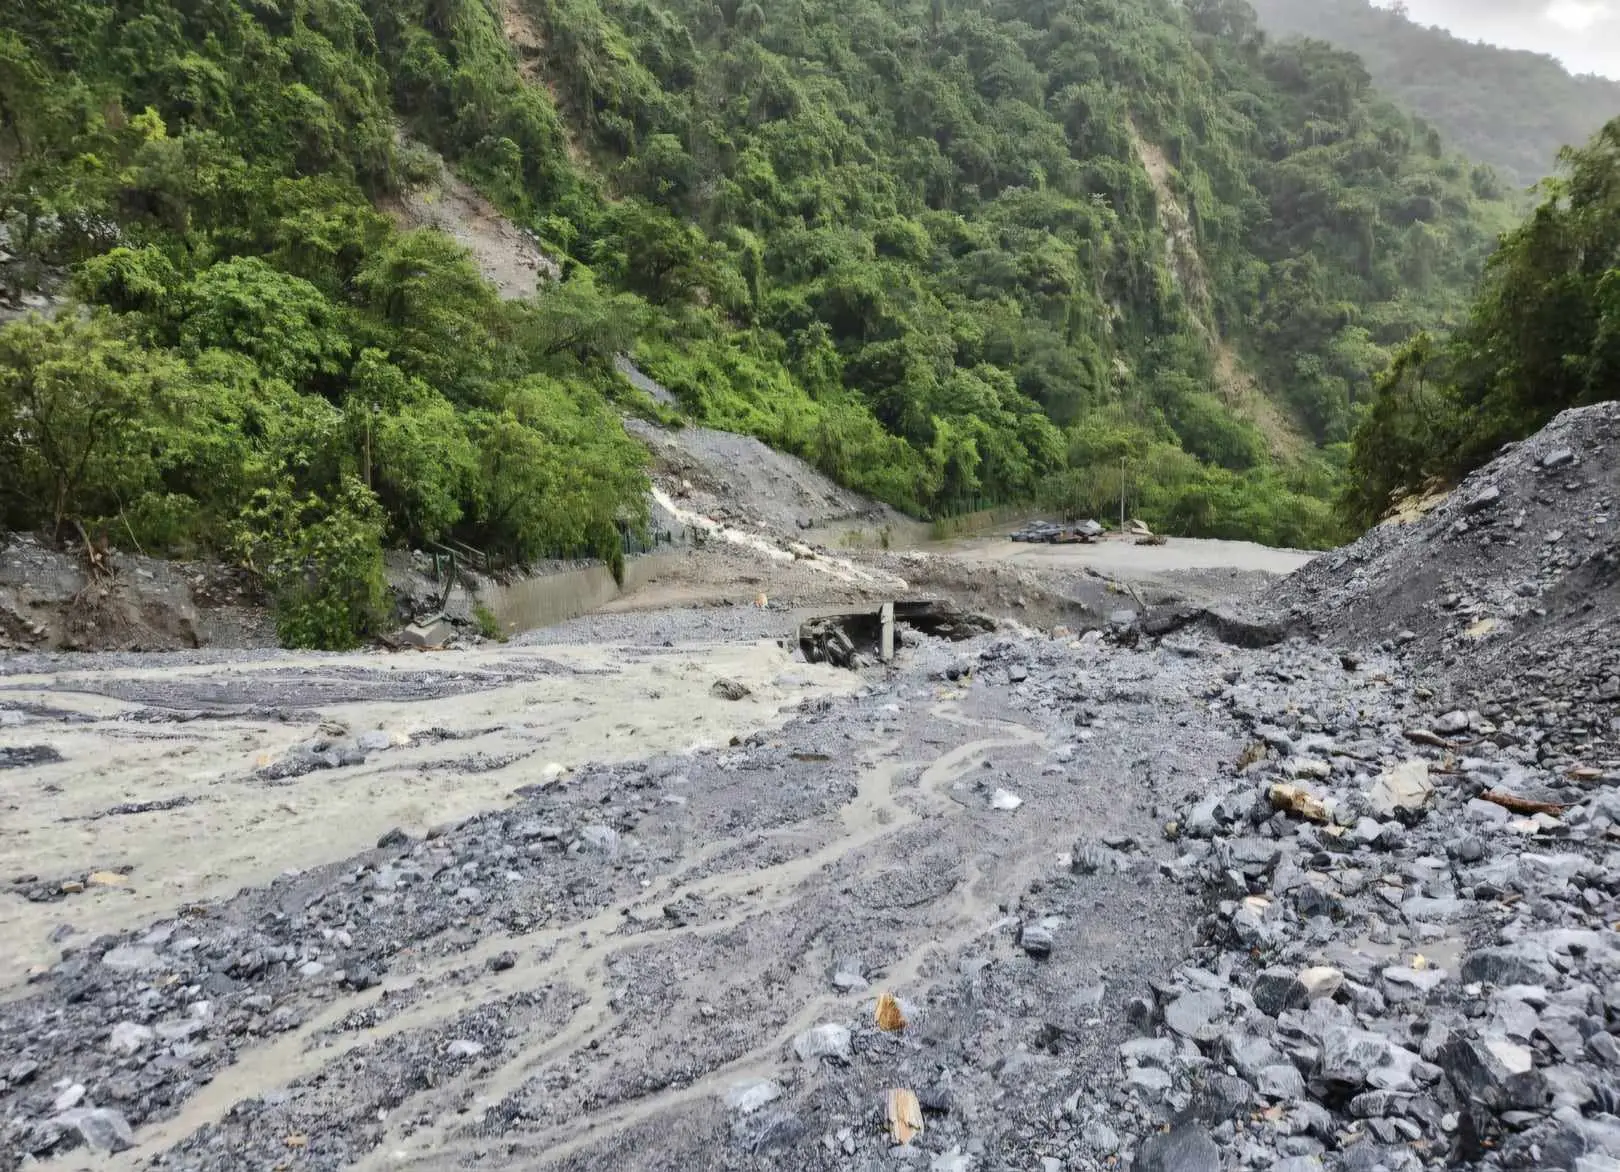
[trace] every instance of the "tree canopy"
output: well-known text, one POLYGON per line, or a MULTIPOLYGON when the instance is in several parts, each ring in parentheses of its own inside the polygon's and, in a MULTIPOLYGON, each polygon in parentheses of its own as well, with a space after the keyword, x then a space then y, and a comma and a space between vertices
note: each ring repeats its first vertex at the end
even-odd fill
POLYGON ((1620 114, 1620 81, 1590 75, 1572 76, 1554 57, 1465 40, 1440 28, 1416 23, 1401 3, 1385 5, 1366 0, 1252 0, 1263 25, 1276 36, 1311 36, 1359 54, 1378 88, 1427 121, 1468 156, 1495 169, 1507 185, 1523 188, 1552 173, 1562 147, 1586 142, 1604 123, 1620 114))
MULTIPOLYGON (((515 556, 611 555, 644 514, 642 455, 616 421, 623 410, 653 411, 612 369, 622 348, 678 396, 683 418, 757 435, 862 490, 922 516, 1035 498, 1086 511, 1123 455, 1142 513, 1183 530, 1320 546, 1341 532, 1328 505, 1378 370, 1409 338, 1454 325, 1509 208, 1484 172, 1379 94, 1358 58, 1318 42, 1269 43, 1242 0, 900 0, 509 0, 65 1, 0 11, 1 279, 16 295, 67 271, 75 304, 0 331, 1 442, 8 467, 0 521, 15 526, 85 521, 154 550, 232 550, 267 567, 331 563, 366 577, 376 560, 299 533, 353 531, 365 545, 454 538, 515 556), (422 176, 417 142, 428 144, 558 259, 562 279, 505 302, 448 235, 402 228, 378 210, 422 176)), ((290 638, 321 642, 364 625, 369 588, 315 599, 311 575, 284 571, 290 638)))
POLYGON ((1354 437, 1353 476, 1344 499, 1351 521, 1370 525, 1385 511, 1393 493, 1415 489, 1431 479, 1445 481, 1487 462, 1503 444, 1533 433, 1564 409, 1620 396, 1620 121, 1617 117, 1583 147, 1562 152, 1561 175, 1542 184, 1540 204, 1524 223, 1506 235, 1491 259, 1477 299, 1463 327, 1446 339, 1421 335, 1403 348, 1379 382, 1377 401, 1354 437))

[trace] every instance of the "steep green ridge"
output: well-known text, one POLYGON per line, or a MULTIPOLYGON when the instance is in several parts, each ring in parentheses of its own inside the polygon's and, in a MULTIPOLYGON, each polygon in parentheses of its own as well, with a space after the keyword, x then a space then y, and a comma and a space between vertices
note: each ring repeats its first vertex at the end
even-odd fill
POLYGON ((1360 55, 1379 89, 1429 121, 1446 140, 1473 158, 1496 167, 1508 184, 1529 186, 1553 171, 1558 151, 1566 145, 1585 143, 1607 120, 1620 115, 1620 82, 1592 75, 1572 76, 1554 57, 1462 40, 1443 29, 1419 24, 1397 8, 1375 5, 1369 0, 1252 0, 1263 26, 1275 35, 1315 37, 1360 55))
POLYGON ((853 485, 919 514, 1044 495, 1080 512, 1105 512, 1125 456, 1141 513, 1183 531, 1315 545, 1336 535, 1327 503, 1357 407, 1392 347, 1449 321, 1508 211, 1479 172, 1375 94, 1357 59, 1319 44, 1266 46, 1246 5, 1232 0, 1022 0, 1018 3, 680 0, 490 0, 68 0, 0 12, 0 209, 12 286, 70 268, 80 311, 0 332, 0 451, 6 525, 88 524, 146 549, 238 549, 267 571, 286 601, 288 639, 319 643, 365 627, 379 544, 453 537, 516 555, 618 549, 618 526, 636 523, 645 478, 613 411, 637 399, 611 372, 611 353, 625 347, 682 398, 692 419, 759 435, 853 485), (372 207, 428 166, 395 135, 398 123, 429 143, 565 262, 563 283, 503 304, 446 236, 399 232, 372 207), (1279 464, 1239 406, 1234 352, 1283 416, 1325 453, 1279 464), (1180 217, 1169 217, 1139 154, 1159 152, 1180 217))
POLYGON ((1566 150, 1560 176, 1548 182, 1542 203, 1525 223, 1506 236, 1493 258, 1465 326, 1447 338, 1421 335, 1401 350, 1379 382, 1378 398, 1355 435, 1350 485, 1344 501, 1351 521, 1362 526, 1376 521, 1398 492, 1416 490, 1430 480, 1447 481, 1488 461, 1504 443, 1532 434, 1566 408, 1620 397, 1620 120, 1610 121, 1584 148, 1566 150))

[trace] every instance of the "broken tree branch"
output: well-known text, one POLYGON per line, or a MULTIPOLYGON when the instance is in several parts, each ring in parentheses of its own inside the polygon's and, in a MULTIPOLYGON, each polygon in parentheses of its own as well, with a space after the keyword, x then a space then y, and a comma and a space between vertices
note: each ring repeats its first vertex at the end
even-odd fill
POLYGON ((1550 802, 1537 801, 1499 790, 1487 790, 1479 795, 1482 800, 1498 805, 1514 813, 1525 815, 1543 814, 1560 815, 1568 808, 1564 805, 1550 802))

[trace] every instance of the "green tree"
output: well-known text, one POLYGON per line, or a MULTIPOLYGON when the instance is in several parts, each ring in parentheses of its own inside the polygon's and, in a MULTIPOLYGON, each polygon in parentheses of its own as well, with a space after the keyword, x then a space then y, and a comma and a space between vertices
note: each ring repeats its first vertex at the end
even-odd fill
POLYGON ((120 511, 121 503, 150 483, 154 463, 145 425, 185 376, 183 367, 162 355, 142 349, 108 316, 84 318, 69 312, 50 321, 34 316, 0 329, 0 453, 7 468, 8 515, 13 523, 46 525, 57 535, 68 521, 120 511))
POLYGON ((287 482, 259 490, 245 508, 236 526, 235 545, 239 554, 267 580, 275 600, 278 634, 285 646, 340 650, 354 647, 365 637, 376 632, 383 613, 384 593, 381 539, 385 520, 375 497, 358 480, 349 477, 327 498, 300 494, 287 482))

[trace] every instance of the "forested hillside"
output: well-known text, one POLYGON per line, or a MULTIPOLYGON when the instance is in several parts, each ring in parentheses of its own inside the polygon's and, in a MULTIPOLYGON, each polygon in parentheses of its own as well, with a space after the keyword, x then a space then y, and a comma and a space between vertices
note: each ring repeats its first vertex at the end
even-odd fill
POLYGON ((1561 147, 1585 143, 1606 121, 1620 115, 1620 81, 1594 76, 1571 76, 1554 57, 1459 39, 1442 28, 1417 24, 1398 6, 1377 6, 1369 0, 1252 0, 1264 27, 1276 36, 1313 36, 1360 55, 1380 90, 1433 124, 1448 141, 1472 158, 1492 164, 1512 186, 1525 187, 1551 173, 1561 147))
POLYGON ((1141 470, 1140 511, 1179 530, 1307 545, 1336 536, 1329 504, 1357 408, 1392 348, 1456 315, 1507 212, 1492 179, 1376 94, 1357 59, 1318 43, 1268 45, 1240 0, 1025 0, 994 2, 535 0, 61 0, 0 10, 1 277, 15 298, 66 273, 77 305, 0 330, 0 521, 57 530, 79 523, 150 551, 221 551, 249 558, 279 591, 288 640, 335 643, 364 630, 377 596, 379 547, 450 535, 518 557, 577 550, 611 556, 644 507, 640 454, 615 421, 618 409, 653 410, 612 373, 611 354, 627 349, 680 396, 691 419, 756 435, 916 514, 1043 496, 1089 513, 1115 496, 1121 456, 1141 470), (447 236, 398 230, 376 207, 436 165, 413 141, 429 143, 562 261, 562 281, 504 303, 447 236), (1245 411, 1249 371, 1273 407, 1245 411))
POLYGON ((1529 436, 1566 408, 1620 398, 1620 121, 1617 117, 1583 148, 1566 150, 1560 175, 1548 183, 1543 201, 1526 222, 1507 235, 1491 260, 1478 298, 1464 327, 1446 338, 1421 334, 1399 352, 1379 383, 1377 400, 1356 434, 1347 504, 1353 524, 1370 525, 1385 511, 1394 493, 1417 490, 1430 481, 1447 482, 1489 460, 1503 444, 1529 436))

